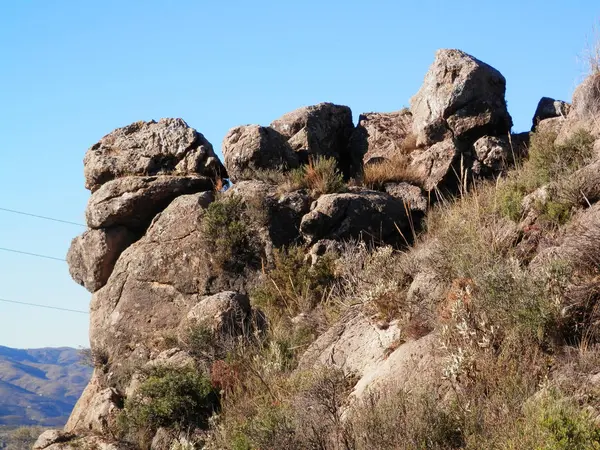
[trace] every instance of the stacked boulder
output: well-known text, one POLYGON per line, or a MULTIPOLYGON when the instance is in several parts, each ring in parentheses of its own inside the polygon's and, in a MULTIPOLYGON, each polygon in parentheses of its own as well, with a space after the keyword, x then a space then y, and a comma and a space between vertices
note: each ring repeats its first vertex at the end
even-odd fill
POLYGON ((91 292, 95 292, 105 285, 120 254, 141 236, 154 217, 179 195, 212 190, 218 180, 226 175, 225 169, 217 158, 211 145, 203 136, 180 119, 163 119, 158 122, 139 122, 114 130, 89 149, 84 158, 85 185, 92 193, 85 213, 87 225, 90 229, 73 241, 67 257, 71 274, 75 281, 84 286, 91 292))

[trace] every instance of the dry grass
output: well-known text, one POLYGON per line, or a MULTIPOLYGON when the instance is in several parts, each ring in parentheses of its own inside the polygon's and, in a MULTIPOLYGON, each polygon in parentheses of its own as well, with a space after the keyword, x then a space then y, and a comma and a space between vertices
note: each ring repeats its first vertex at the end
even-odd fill
POLYGON ((371 189, 382 190, 385 183, 394 182, 406 182, 418 185, 421 181, 419 177, 415 174, 414 169, 409 166, 409 162, 407 158, 398 157, 392 160, 387 160, 366 165, 363 169, 362 178, 362 184, 371 189))

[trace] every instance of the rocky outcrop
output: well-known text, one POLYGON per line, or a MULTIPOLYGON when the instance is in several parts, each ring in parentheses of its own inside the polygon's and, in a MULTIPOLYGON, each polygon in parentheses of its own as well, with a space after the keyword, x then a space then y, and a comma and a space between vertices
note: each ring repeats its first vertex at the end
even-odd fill
POLYGON ((364 164, 384 160, 393 160, 403 156, 413 149, 415 142, 412 133, 412 115, 407 108, 399 111, 388 113, 365 113, 360 115, 358 124, 351 137, 350 144, 351 154, 360 155, 364 164))
POLYGON ((557 100, 547 97, 542 97, 538 104, 532 120, 532 131, 536 131, 539 122, 549 119, 559 117, 566 118, 570 110, 571 105, 563 101, 557 100))
POLYGON ((157 176, 155 177, 125 177, 108 182, 92 194, 87 206, 86 215, 87 224, 92 228, 101 228, 122 225, 134 229, 141 229, 146 228, 156 214, 163 210, 173 199, 181 195, 213 190, 214 184, 208 177, 157 176))
POLYGON ((410 110, 413 116, 413 128, 417 146, 427 146, 451 138, 474 140, 485 135, 507 135, 512 125, 512 120, 506 108, 505 94, 506 80, 496 69, 461 51, 452 50, 438 50, 435 60, 425 77, 424 83, 419 91, 410 101, 410 110))
POLYGON ((340 168, 347 177, 356 173, 357 165, 360 165, 361 155, 355 155, 351 153, 348 143, 354 127, 350 108, 330 103, 321 103, 317 105, 300 108, 284 115, 271 123, 270 127, 286 137, 290 146, 298 155, 301 163, 308 163, 308 156, 336 158, 340 168))
POLYGON ((255 125, 235 127, 227 133, 223 141, 222 149, 225 163, 230 180, 236 182, 246 179, 251 179, 257 170, 264 169, 278 171, 284 171, 299 166, 299 159, 288 143, 286 138, 272 128, 255 125))
POLYGON ((410 227, 409 214, 402 201, 386 193, 375 191, 358 189, 352 192, 322 195, 311 207, 311 211, 303 217, 300 226, 300 231, 307 242, 312 243, 325 238, 340 240, 352 238, 361 238, 368 241, 397 243, 403 241, 403 232, 405 237, 410 236, 410 227))
POLYGON ((212 146, 203 136, 180 119, 168 119, 146 122, 141 121, 115 130, 104 137, 87 151, 84 160, 85 187, 93 192, 103 184, 114 179, 129 176, 176 175, 201 175, 214 179, 227 176, 224 168, 215 154, 212 146))
POLYGON ((137 236, 125 227, 119 226, 111 228, 92 229, 73 239, 67 255, 67 261, 70 273, 74 281, 83 286, 89 291, 93 293, 105 285, 119 256, 129 245, 135 241, 137 236))

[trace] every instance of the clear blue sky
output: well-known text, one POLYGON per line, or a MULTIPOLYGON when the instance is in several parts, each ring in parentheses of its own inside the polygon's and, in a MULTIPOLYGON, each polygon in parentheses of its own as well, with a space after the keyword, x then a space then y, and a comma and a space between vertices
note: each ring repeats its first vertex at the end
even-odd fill
MULTIPOLYGON (((597 0, 475 1, 347 1, 305 0, 301 2, 275 1, 71 1, 16 0, 0 2, 0 206, 81 222, 89 193, 83 189, 82 159, 87 148, 112 129, 139 120, 180 117, 206 135, 217 149, 229 127, 249 123, 268 124, 279 115, 303 105, 326 101, 350 105, 356 120, 361 112, 399 110, 417 91, 437 48, 461 48, 497 68, 507 77, 507 99, 517 132, 528 129, 537 101, 544 95, 567 100, 586 69, 578 61, 600 17, 600 4, 597 0)), ((0 298, 88 310, 90 295, 71 281, 65 263, 0 252, 0 298)), ((0 345, 19 347, 87 345, 87 316, 0 303, 0 345)), ((0 212, 0 246, 64 258, 71 239, 82 229, 0 212)))

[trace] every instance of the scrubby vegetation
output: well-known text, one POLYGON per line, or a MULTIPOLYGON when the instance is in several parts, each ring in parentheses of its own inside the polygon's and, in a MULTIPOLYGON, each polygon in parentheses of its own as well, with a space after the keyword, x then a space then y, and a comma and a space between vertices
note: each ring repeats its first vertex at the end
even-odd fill
POLYGON ((291 190, 302 189, 306 189, 310 191, 313 196, 317 197, 320 195, 341 192, 346 188, 344 181, 343 176, 338 167, 337 162, 334 158, 320 157, 310 157, 308 164, 292 171, 289 175, 287 182, 287 188, 291 190))
POLYGON ((397 157, 399 158, 367 164, 363 169, 360 182, 365 186, 372 189, 382 190, 386 183, 399 182, 404 182, 413 183, 418 185, 421 180, 415 176, 414 169, 410 168, 408 158, 397 157))
POLYGON ((210 416, 218 407, 218 398, 214 391, 209 378, 192 367, 176 368, 158 366, 143 373, 143 378, 135 392, 125 403, 123 411, 119 417, 120 427, 125 437, 142 446, 148 445, 157 429, 161 427, 166 427, 178 431, 206 426, 206 422, 210 416))
MULTIPOLYGON (((288 448, 307 449, 512 449, 600 449, 600 434, 591 411, 598 407, 596 386, 566 381, 574 375, 561 375, 566 366, 584 378, 595 369, 588 361, 600 358, 595 342, 598 257, 586 254, 585 262, 552 257, 529 268, 520 251, 523 235, 513 221, 522 219, 521 203, 524 196, 555 180, 560 180, 556 192, 567 193, 572 174, 590 160, 592 138, 581 130, 563 145, 554 145, 555 135, 534 135, 529 158, 503 181, 477 184, 454 201, 442 200, 427 216, 425 230, 413 248, 402 252, 390 247, 370 248, 360 243, 346 243, 339 256, 331 254, 312 265, 304 258, 305 250, 297 247, 275 251, 273 268, 266 270, 262 284, 253 292, 252 301, 266 311, 272 326, 258 343, 243 345, 225 359, 226 373, 233 379, 223 397, 223 409, 212 425, 212 448, 240 450, 288 448), (317 334, 307 333, 299 340, 297 332, 315 310, 329 310, 321 315, 323 320, 339 318, 342 311, 359 307, 387 322, 398 321, 407 341, 434 332, 438 337, 442 365, 431 387, 408 391, 392 386, 365 396, 348 413, 347 394, 353 386, 352 375, 333 369, 293 371, 297 364, 296 346, 305 347, 317 334), (410 284, 427 269, 427 294, 409 292, 410 284)), ((555 193, 540 211, 541 223, 557 234, 582 204, 579 200, 569 203, 565 213, 551 202, 561 198, 555 193)))
POLYGON ((542 217, 552 224, 559 225, 566 223, 569 219, 572 208, 576 207, 583 199, 576 184, 577 180, 570 177, 574 172, 588 163, 592 155, 592 147, 595 140, 588 131, 581 129, 571 135, 565 143, 559 144, 555 143, 557 136, 555 132, 549 131, 536 133, 532 135, 529 151, 529 158, 516 170, 512 172, 505 181, 500 183, 498 195, 498 206, 503 215, 515 221, 522 219, 523 210, 522 203, 525 196, 552 182, 548 189, 548 198, 533 205, 542 217))
POLYGON ((5 450, 19 450, 30 449, 44 429, 40 427, 0 427, 0 449, 5 450))

